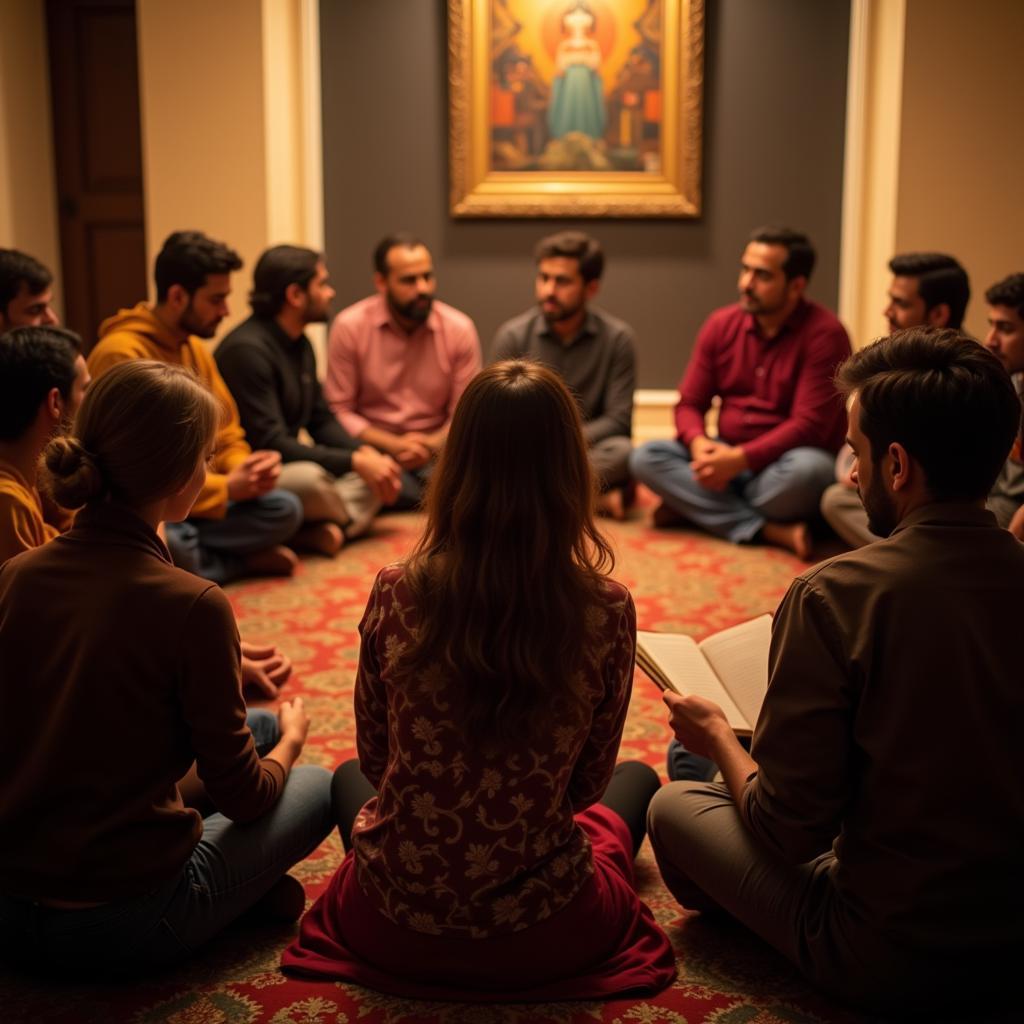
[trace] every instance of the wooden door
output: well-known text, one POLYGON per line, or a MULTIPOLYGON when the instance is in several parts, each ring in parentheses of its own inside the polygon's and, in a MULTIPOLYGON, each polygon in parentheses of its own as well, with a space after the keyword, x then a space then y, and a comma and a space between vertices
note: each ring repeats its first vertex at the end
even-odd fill
POLYGON ((146 297, 146 264, 135 0, 47 0, 47 18, 62 265, 61 269, 66 325, 81 334, 87 347, 95 343, 98 324, 107 316, 146 297))

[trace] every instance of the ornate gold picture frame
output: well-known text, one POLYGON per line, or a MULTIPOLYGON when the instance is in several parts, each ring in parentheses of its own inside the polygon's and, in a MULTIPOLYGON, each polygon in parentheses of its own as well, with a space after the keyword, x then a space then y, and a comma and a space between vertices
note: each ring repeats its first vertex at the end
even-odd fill
POLYGON ((454 217, 693 217, 700 214, 704 21, 704 0, 449 0, 450 208, 454 217))

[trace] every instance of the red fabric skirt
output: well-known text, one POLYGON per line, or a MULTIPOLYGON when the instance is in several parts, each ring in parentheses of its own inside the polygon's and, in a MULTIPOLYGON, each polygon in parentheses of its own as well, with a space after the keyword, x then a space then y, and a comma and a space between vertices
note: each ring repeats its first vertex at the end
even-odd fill
POLYGON ((358 886, 352 853, 346 857, 324 892, 303 918, 297 940, 283 953, 282 966, 287 971, 351 982, 388 994, 409 998, 471 1002, 542 1001, 606 998, 655 993, 670 984, 676 976, 674 953, 668 940, 634 890, 631 838, 622 818, 600 804, 576 816, 593 845, 594 875, 567 907, 529 929, 482 939, 427 935, 398 926, 378 912, 358 886))

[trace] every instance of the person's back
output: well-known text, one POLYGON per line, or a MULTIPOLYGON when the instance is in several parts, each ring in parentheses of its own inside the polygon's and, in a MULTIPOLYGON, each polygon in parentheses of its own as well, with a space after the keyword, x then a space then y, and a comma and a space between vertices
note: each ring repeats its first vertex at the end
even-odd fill
POLYGON ((121 972, 174 960, 186 955, 271 892, 289 895, 292 920, 301 912, 301 885, 283 873, 326 835, 329 776, 320 768, 294 765, 309 727, 300 700, 285 703, 259 727, 263 742, 258 753, 241 694, 238 635, 229 601, 219 587, 173 566, 157 527, 184 519, 203 486, 220 411, 215 398, 186 370, 138 359, 113 368, 90 388, 79 409, 72 434, 53 436, 44 453, 53 497, 66 508, 80 510, 69 532, 9 560, 0 570, 0 696, 4 709, 0 732, 9 769, 0 780, 0 829, 17 840, 0 849, 0 944, 6 956, 39 968, 121 972), (191 783, 192 765, 203 792, 191 783))
POLYGON ((648 765, 614 764, 630 697, 635 643, 635 614, 628 590, 607 578, 612 554, 593 521, 594 485, 576 404, 556 373, 538 364, 510 360, 488 368, 470 382, 453 416, 452 427, 427 494, 427 521, 423 536, 405 563, 379 573, 360 627, 362 642, 355 691, 358 761, 341 765, 334 777, 335 812, 348 855, 282 960, 286 969, 352 981, 394 994, 479 1001, 609 997, 624 991, 658 991, 675 973, 672 949, 632 887, 632 860, 642 839, 645 811, 659 781, 648 765))
MULTIPOLYGON (((830 688, 831 675, 816 673, 823 686, 814 698, 820 706, 849 705, 848 776, 840 784, 844 806, 833 877, 848 936, 859 935, 867 950, 878 933, 917 949, 977 956, 1023 938, 1024 892, 1017 882, 1024 855, 1024 791, 1019 783, 1017 739, 1024 730, 1024 691, 1020 678, 1020 621, 1024 603, 1024 548, 983 509, 935 502, 910 515, 888 539, 828 561, 798 578, 799 599, 831 610, 818 621, 822 643, 837 661, 849 666, 840 689, 830 688)), ((824 738, 774 730, 770 704, 751 752, 775 791, 793 799, 798 775, 814 770, 824 738)), ((789 657, 786 672, 799 671, 800 656, 808 656, 808 672, 817 662, 806 646, 789 657)), ((802 808, 789 803, 785 813, 800 819, 802 808)), ((764 810, 765 790, 762 786, 754 816, 764 810)), ((774 642, 788 643, 784 632, 774 642)))
POLYGON ((386 917, 418 930, 480 938, 529 927, 571 902, 592 871, 588 841, 572 816, 600 798, 613 766, 629 697, 636 615, 627 589, 611 581, 605 582, 603 600, 586 610, 587 634, 580 639, 580 667, 573 693, 549 708, 543 731, 529 738, 517 732, 485 745, 472 742, 453 713, 459 693, 442 663, 408 666, 388 653, 413 646, 422 615, 398 565, 381 570, 373 590, 362 630, 364 657, 377 666, 377 676, 362 672, 357 687, 356 710, 361 771, 376 782, 379 794, 373 816, 353 829, 352 843, 363 884, 386 917))
POLYGON ((249 792, 243 805, 234 790, 256 764, 243 706, 221 685, 211 682, 202 693, 181 693, 182 684, 201 672, 209 681, 238 676, 225 636, 236 636, 229 602, 217 586, 170 564, 160 542, 139 518, 111 503, 87 508, 67 534, 11 560, 0 573, 0 606, 3 610, 0 655, 6 677, 32 683, 6 690, 0 742, 19 770, 0 779, 0 827, 22 838, 0 851, 0 884, 7 890, 60 899, 105 900, 136 894, 185 859, 198 836, 200 815, 183 807, 174 784, 185 775, 197 752, 181 726, 181 708, 202 698, 215 722, 233 722, 210 750, 208 789, 231 802, 230 811, 242 817, 258 814, 272 801, 283 778, 267 778, 262 793, 249 792), (61 758, 32 756, 45 736, 45 747, 61 749, 61 758))

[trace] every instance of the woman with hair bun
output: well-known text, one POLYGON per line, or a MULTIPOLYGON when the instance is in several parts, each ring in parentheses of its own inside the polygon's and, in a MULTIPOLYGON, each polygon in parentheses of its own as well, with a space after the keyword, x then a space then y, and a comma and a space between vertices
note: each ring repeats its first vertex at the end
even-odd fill
POLYGON ((297 917, 303 903, 301 886, 285 872, 317 846, 330 829, 329 773, 314 766, 292 767, 304 745, 309 723, 300 700, 282 703, 264 758, 258 754, 241 695, 238 636, 230 604, 218 586, 174 566, 156 530, 161 522, 184 519, 202 486, 220 412, 214 398, 193 375, 180 368, 148 360, 117 365, 91 386, 80 407, 72 436, 53 438, 44 455, 54 497, 67 508, 81 508, 71 530, 41 547, 14 557, 0 569, 0 745, 7 763, 0 787, 0 947, 8 956, 37 969, 120 971, 172 961, 187 955, 249 908, 264 916, 297 917), (217 811, 204 819, 184 801, 178 783, 193 765, 217 811))
POLYGON ((587 999, 659 991, 675 977, 673 949, 632 886, 632 860, 643 838, 647 803, 658 787, 657 775, 645 764, 615 764, 632 685, 636 616, 628 590, 607 576, 613 558, 593 519, 595 492, 577 406, 557 375, 536 363, 508 360, 480 372, 459 400, 437 468, 428 487, 426 531, 408 561, 379 572, 360 628, 362 640, 355 696, 358 760, 341 765, 334 777, 335 817, 349 853, 323 895, 304 918, 299 937, 283 958, 288 970, 342 979, 406 997, 476 1001, 587 999))

